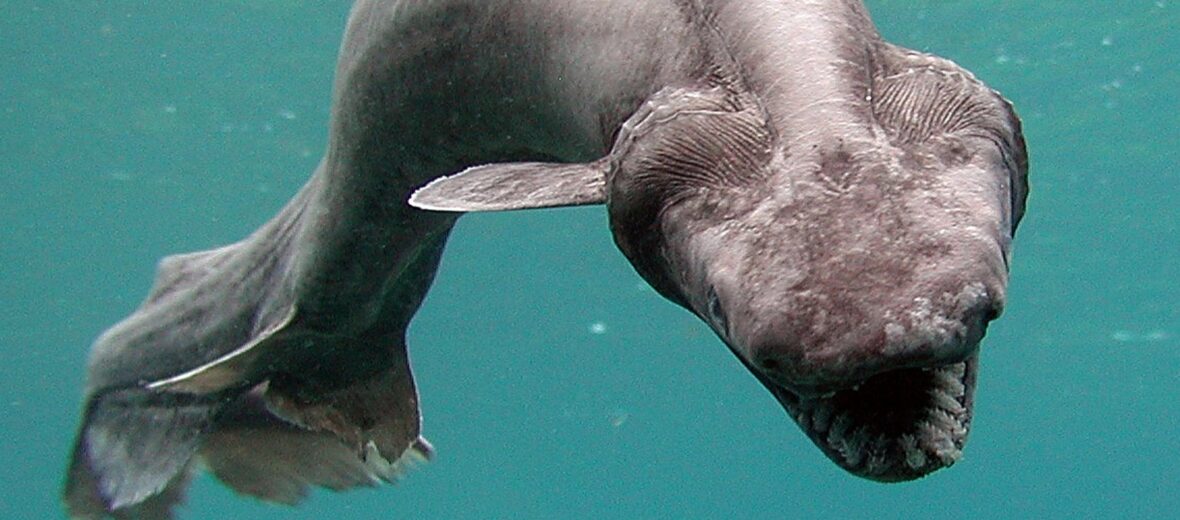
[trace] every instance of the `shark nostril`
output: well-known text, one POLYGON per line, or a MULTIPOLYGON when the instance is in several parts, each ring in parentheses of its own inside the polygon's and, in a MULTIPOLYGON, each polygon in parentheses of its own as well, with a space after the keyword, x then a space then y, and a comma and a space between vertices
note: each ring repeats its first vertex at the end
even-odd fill
POLYGON ((773 357, 764 356, 757 359, 756 364, 764 373, 771 374, 778 374, 782 368, 781 362, 777 359, 773 357))
POLYGON ((996 319, 1002 314, 1004 305, 1002 299, 999 300, 992 297, 990 290, 973 305, 973 311, 974 317, 981 319, 984 325, 996 319))
POLYGON ((994 320, 998 318, 1001 312, 1001 311, 998 307, 992 306, 986 312, 984 318, 984 323, 989 322, 994 320))

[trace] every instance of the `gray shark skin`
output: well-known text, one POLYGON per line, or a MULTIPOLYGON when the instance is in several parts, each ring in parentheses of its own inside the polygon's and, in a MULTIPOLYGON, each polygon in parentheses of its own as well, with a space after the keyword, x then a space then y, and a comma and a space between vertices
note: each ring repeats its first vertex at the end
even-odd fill
POLYGON ((314 485, 337 490, 394 479, 409 463, 428 458, 404 334, 431 283, 449 231, 461 213, 604 203, 615 242, 640 275, 665 297, 700 317, 767 388, 827 457, 853 474, 882 482, 915 479, 958 461, 969 429, 981 338, 1004 307, 1011 242, 1027 196, 1027 159, 1018 119, 1007 101, 948 60, 891 45, 880 38, 861 2, 852 0, 433 0, 361 0, 353 6, 338 63, 328 148, 312 178, 278 215, 244 240, 223 248, 162 259, 154 288, 138 310, 100 336, 91 353, 83 416, 65 486, 66 507, 74 518, 169 518, 198 462, 239 493, 293 505, 314 485))

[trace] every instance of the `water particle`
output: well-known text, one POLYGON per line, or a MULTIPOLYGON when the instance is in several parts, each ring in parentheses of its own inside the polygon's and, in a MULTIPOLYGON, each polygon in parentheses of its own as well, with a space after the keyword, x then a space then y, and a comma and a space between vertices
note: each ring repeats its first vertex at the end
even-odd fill
POLYGON ((1145 335, 1145 339, 1152 342, 1161 341, 1167 340, 1171 338, 1171 334, 1165 331, 1161 330, 1154 330, 1149 332, 1145 335))
POLYGON ((1172 338, 1172 334, 1166 330, 1154 329, 1144 332, 1125 330, 1117 330, 1110 334, 1110 338, 1115 341, 1121 343, 1153 343, 1165 341, 1172 338))
POLYGON ((601 335, 607 333, 607 327, 605 323, 601 322, 595 322, 589 325, 588 329, 592 334, 601 335))

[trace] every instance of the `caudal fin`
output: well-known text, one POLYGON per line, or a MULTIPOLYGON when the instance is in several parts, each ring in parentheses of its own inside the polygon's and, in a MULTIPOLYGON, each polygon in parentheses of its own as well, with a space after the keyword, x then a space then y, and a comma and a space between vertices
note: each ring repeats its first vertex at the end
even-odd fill
POLYGON ((115 518, 120 519, 161 520, 171 518, 172 507, 181 501, 202 432, 207 429, 220 405, 213 401, 185 396, 166 395, 132 388, 94 397, 90 403, 76 442, 65 485, 64 497, 70 517, 81 519, 115 518))
POLYGON ((394 366, 336 389, 312 389, 291 381, 269 381, 235 397, 223 394, 219 399, 138 389, 118 391, 93 398, 76 444, 65 487, 65 500, 71 519, 170 520, 173 508, 183 500, 184 490, 199 461, 232 490, 264 500, 291 505, 301 501, 314 486, 337 491, 395 481, 403 472, 432 457, 433 447, 421 436, 417 394, 403 352, 394 366))

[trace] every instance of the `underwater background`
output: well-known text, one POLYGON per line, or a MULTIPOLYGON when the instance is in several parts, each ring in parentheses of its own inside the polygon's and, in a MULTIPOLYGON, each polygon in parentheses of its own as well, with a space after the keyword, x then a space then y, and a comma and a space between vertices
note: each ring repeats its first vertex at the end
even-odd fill
MULTIPOLYGON (((984 340, 973 430, 961 462, 917 482, 881 485, 850 476, 829 462, 702 322, 650 291, 612 244, 602 207, 466 216, 451 240, 434 288, 411 327, 409 342, 423 408, 425 433, 438 456, 396 485, 339 494, 317 491, 297 510, 237 497, 207 476, 199 476, 179 517, 184 519, 913 518, 1179 518, 1180 510, 1180 63, 1180 2, 1175 0, 967 1, 878 0, 867 2, 882 33, 893 42, 952 58, 1010 98, 1023 118, 1031 159, 1031 197, 1016 243, 1008 307, 984 340)), ((60 485, 77 424, 88 346, 98 334, 130 312, 147 293, 158 257, 235 242, 269 218, 308 178, 324 146, 335 56, 349 6, 348 1, 212 0, 196 1, 0 0, 0 469, 0 519, 61 518, 60 485)))

